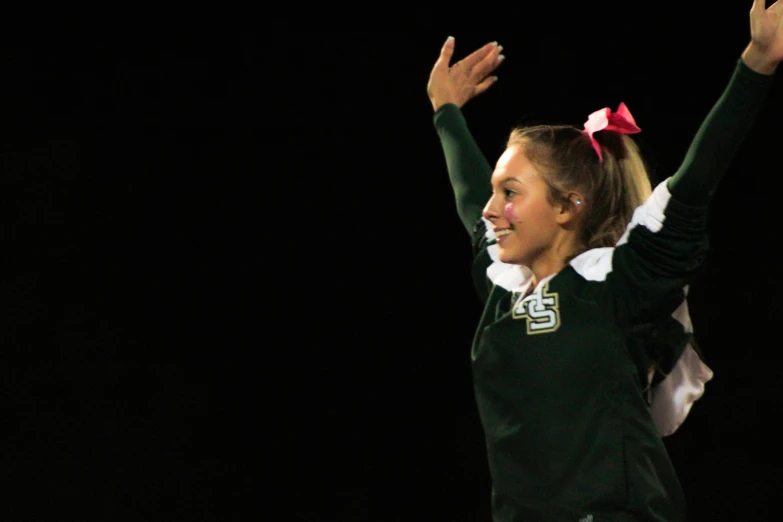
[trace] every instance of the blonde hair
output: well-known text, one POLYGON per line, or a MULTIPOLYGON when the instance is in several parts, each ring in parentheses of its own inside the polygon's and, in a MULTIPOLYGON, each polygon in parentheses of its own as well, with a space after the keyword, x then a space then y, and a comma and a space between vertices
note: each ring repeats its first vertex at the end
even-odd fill
POLYGON ((529 161, 539 168, 549 188, 549 198, 552 203, 564 200, 566 192, 575 191, 582 195, 581 242, 588 248, 613 247, 621 237, 632 217, 634 210, 645 201, 652 191, 648 170, 637 145, 631 137, 611 131, 598 132, 594 136, 601 146, 603 162, 599 160, 588 135, 576 127, 561 125, 538 125, 513 129, 506 147, 519 145, 529 161))

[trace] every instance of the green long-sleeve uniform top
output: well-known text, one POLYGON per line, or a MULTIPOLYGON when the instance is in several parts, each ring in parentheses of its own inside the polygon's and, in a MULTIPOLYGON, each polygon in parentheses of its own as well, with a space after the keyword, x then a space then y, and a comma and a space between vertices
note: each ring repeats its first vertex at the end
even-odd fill
POLYGON ((650 361, 650 343, 638 342, 638 333, 657 323, 678 356, 684 344, 684 331, 666 322, 684 297, 683 290, 706 254, 706 204, 752 124, 772 79, 754 72, 739 61, 729 84, 699 130, 680 169, 638 209, 621 246, 590 250, 572 260, 562 271, 539 282, 531 294, 526 269, 499 263, 481 212, 491 193, 491 168, 474 141, 459 109, 450 103, 437 110, 434 120, 444 151, 460 218, 474 241, 474 280, 485 307, 471 350, 475 394, 484 430, 493 485, 492 508, 495 522, 548 521, 673 521, 686 519, 683 494, 643 393, 650 361))

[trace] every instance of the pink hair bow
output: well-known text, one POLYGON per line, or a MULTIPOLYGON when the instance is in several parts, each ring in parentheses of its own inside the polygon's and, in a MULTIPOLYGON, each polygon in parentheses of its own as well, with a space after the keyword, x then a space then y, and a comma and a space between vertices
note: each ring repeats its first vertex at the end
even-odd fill
POLYGON ((633 117, 624 102, 620 104, 615 114, 607 107, 594 112, 588 118, 584 125, 584 130, 589 136, 593 147, 598 155, 600 161, 602 161, 602 154, 600 145, 592 134, 604 130, 610 130, 625 134, 633 134, 641 132, 641 129, 637 126, 633 117))

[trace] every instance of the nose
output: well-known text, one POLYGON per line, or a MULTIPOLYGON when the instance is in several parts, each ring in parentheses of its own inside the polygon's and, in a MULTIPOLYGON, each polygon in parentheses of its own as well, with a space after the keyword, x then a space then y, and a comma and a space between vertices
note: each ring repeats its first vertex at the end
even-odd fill
POLYGON ((499 216, 494 204, 495 200, 495 196, 493 195, 489 199, 482 212, 482 216, 486 219, 491 221, 495 219, 499 216))

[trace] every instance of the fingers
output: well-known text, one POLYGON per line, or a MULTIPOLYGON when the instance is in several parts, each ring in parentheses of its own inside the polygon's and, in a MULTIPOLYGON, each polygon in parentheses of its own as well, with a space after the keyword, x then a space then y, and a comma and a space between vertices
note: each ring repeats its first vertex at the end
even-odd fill
POLYGON ((471 72, 476 81, 483 80, 501 64, 505 58, 500 52, 502 51, 502 46, 497 46, 486 55, 482 60, 477 63, 471 72))
POLYGON ((497 76, 489 76, 477 85, 474 90, 474 96, 480 95, 491 87, 498 80, 497 76))
POLYGON ((752 5, 751 12, 759 13, 763 13, 766 9, 766 0, 754 0, 753 7, 752 5))
POLYGON ((487 44, 475 51, 459 62, 461 66, 469 70, 472 68, 484 59, 490 54, 498 49, 497 41, 487 44))
POLYGON ((454 51, 455 42, 453 37, 449 36, 446 41, 442 47, 440 55, 434 66, 436 68, 448 68, 454 51))

